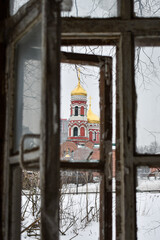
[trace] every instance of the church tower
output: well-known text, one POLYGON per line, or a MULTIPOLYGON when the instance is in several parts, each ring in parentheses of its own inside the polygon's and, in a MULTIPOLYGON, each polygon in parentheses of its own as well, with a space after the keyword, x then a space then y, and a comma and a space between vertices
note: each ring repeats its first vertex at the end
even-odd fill
POLYGON ((68 127, 68 140, 77 143, 84 143, 84 144, 89 140, 88 137, 88 131, 87 112, 87 93, 81 85, 80 82, 80 70, 78 73, 78 83, 77 87, 73 90, 72 89, 71 96, 70 113, 70 117, 68 127))
POLYGON ((87 115, 88 127, 88 131, 89 141, 91 141, 95 144, 99 144, 100 140, 100 120, 98 116, 92 112, 91 107, 91 98, 90 96, 89 109, 87 115))

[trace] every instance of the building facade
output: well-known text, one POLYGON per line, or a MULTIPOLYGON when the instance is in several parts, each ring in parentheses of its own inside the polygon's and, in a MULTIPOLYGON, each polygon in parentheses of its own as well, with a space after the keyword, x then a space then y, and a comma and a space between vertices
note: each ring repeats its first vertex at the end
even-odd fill
POLYGON ((99 144, 100 134, 100 121, 98 116, 92 112, 91 107, 91 99, 90 97, 89 108, 88 110, 87 99, 87 93, 85 89, 81 86, 80 81, 80 77, 78 77, 78 84, 76 88, 71 92, 70 116, 68 127, 68 139, 66 140, 74 142, 77 144, 86 144, 86 142, 90 141, 94 143, 95 144, 99 144))

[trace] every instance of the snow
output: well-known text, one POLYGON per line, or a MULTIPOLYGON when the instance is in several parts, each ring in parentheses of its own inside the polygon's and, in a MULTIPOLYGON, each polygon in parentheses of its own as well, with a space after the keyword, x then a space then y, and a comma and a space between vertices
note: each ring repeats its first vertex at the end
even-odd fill
MULTIPOLYGON (((98 240, 99 238, 99 183, 88 183, 88 184, 76 186, 76 184, 72 184, 64 185, 61 191, 62 191, 60 202, 60 240, 70 240, 72 239, 81 240, 85 239, 90 240, 98 240), (88 194, 85 193, 88 191, 88 194)), ((160 238, 160 179, 155 180, 154 178, 149 180, 147 179, 138 179, 138 183, 136 196, 137 206, 137 230, 138 228, 137 237, 138 240, 159 240, 160 238)), ((40 205, 40 200, 38 197, 38 206, 33 217, 33 208, 32 203, 36 200, 34 195, 34 199, 28 203, 27 211, 26 212, 22 224, 26 227, 30 225, 36 218, 40 205)), ((113 193, 113 239, 115 240, 115 193, 113 193)), ((27 235, 27 232, 23 232, 21 239, 23 240, 40 239, 40 236, 35 237, 27 235)), ((22 197, 22 204, 25 209, 26 206, 26 202, 28 198, 24 194, 22 197)), ((39 234, 39 231, 35 231, 39 234)))
POLYGON ((137 224, 138 232, 137 234, 138 240, 159 240, 160 238, 160 179, 156 180, 153 178, 149 180, 147 179, 139 179, 137 189, 138 191, 136 195, 137 207, 137 224))

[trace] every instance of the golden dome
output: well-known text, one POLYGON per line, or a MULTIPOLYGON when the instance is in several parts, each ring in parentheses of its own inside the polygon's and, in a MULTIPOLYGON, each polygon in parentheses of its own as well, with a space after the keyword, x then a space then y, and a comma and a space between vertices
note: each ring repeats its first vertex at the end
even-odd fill
POLYGON ((66 153, 65 158, 70 158, 71 156, 69 154, 69 150, 67 149, 66 153))
POLYGON ((98 116, 92 112, 91 107, 91 96, 90 98, 89 109, 87 115, 87 119, 89 123, 98 123, 99 125, 100 121, 100 120, 98 116))
POLYGON ((78 83, 77 87, 73 90, 72 89, 71 96, 76 95, 82 95, 87 96, 87 93, 83 88, 80 83, 80 71, 78 71, 78 83))

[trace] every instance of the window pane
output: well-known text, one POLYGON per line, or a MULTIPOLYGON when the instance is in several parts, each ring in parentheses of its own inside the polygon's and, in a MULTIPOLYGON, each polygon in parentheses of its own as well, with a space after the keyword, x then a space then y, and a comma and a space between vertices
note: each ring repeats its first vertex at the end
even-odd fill
POLYGON ((140 240, 152 240, 150 239, 158 240, 160 235, 160 224, 159 226, 160 220, 159 210, 160 206, 160 172, 160 168, 150 168, 146 166, 147 167, 138 167, 137 170, 137 190, 136 194, 137 212, 137 239, 140 240))
POLYGON ((134 0, 134 9, 136 16, 141 17, 160 17, 160 1, 158 0, 134 0))
MULTIPOLYGON (((16 109, 14 119, 14 151, 18 150, 19 145, 21 136, 28 133, 39 134, 40 132, 40 112, 41 90, 41 48, 40 50, 41 44, 41 35, 40 26, 35 26, 32 31, 28 33, 25 37, 18 42, 16 49, 16 88, 15 105, 16 109)), ((32 145, 36 144, 35 141, 32 145)))
POLYGON ((41 207, 40 186, 40 177, 39 172, 23 171, 22 174, 22 185, 21 206, 21 238, 22 240, 27 239, 34 239, 32 240, 40 239, 40 211, 41 207))
POLYGON ((61 180, 60 203, 60 239, 63 240, 71 239, 75 237, 75 239, 90 239, 99 240, 99 231, 100 209, 100 187, 101 177, 99 173, 90 171, 86 172, 82 171, 62 171, 61 174, 61 180))
POLYGON ((73 3, 72 10, 69 12, 62 12, 62 16, 65 17, 84 17, 103 18, 116 17, 117 15, 117 0, 74 0, 73 3))
POLYGON ((10 0, 10 14, 13 15, 19 10, 19 8, 29 1, 30 0, 10 0))
POLYGON ((138 153, 147 154, 147 153, 152 154, 156 154, 160 152, 160 129, 159 125, 160 117, 160 110, 159 106, 160 102, 160 73, 159 69, 160 57, 160 47, 141 47, 137 46, 135 50, 135 79, 137 98, 137 110, 136 129, 136 133, 137 137, 136 142, 136 149, 138 153))

